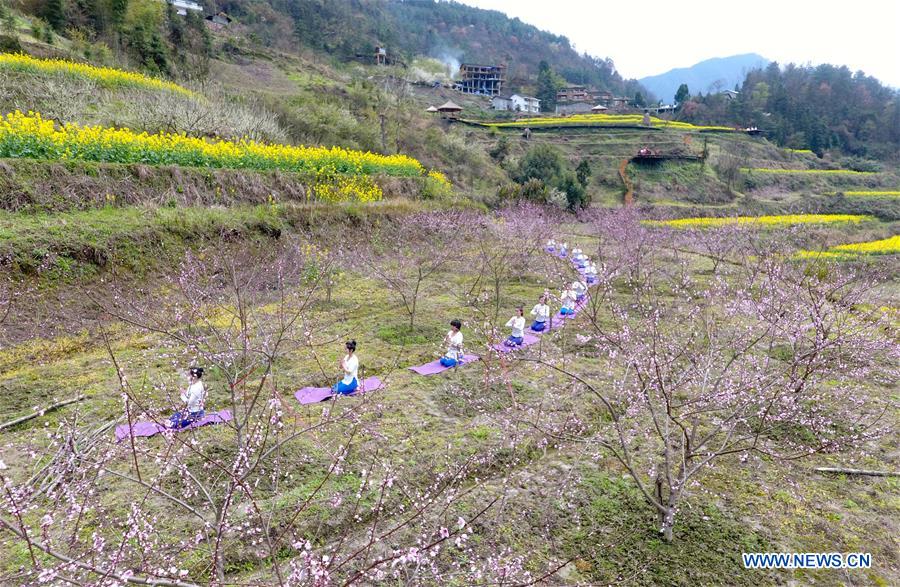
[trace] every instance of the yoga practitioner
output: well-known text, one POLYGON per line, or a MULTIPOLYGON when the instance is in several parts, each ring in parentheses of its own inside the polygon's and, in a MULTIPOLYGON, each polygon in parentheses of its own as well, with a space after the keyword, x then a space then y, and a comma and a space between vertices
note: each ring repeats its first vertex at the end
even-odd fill
POLYGON ((445 367, 453 367, 461 364, 464 355, 462 347, 463 343, 463 336, 461 332, 461 323, 459 319, 455 319, 450 322, 451 329, 445 337, 444 342, 448 345, 448 349, 445 355, 441 357, 440 364, 445 367))
POLYGON ((530 328, 536 332, 542 332, 546 327, 546 323, 550 316, 550 308, 546 303, 546 295, 540 297, 539 303, 534 306, 530 313, 530 314, 536 318, 530 328))
POLYGON ((357 344, 355 340, 350 340, 345 343, 347 354, 340 360, 340 366, 344 373, 344 378, 332 387, 333 391, 341 395, 351 394, 356 391, 358 384, 358 378, 357 378, 359 363, 358 358, 355 353, 357 344))
POLYGON ((595 263, 591 262, 585 268, 585 275, 587 284, 592 284, 597 282, 597 269, 595 263))
POLYGON ((560 312, 561 315, 570 315, 575 313, 576 293, 570 289, 562 290, 561 296, 562 306, 560 312))
POLYGON ((175 412, 170 419, 170 428, 183 428, 203 418, 205 414, 204 406, 205 396, 205 388, 201 379, 204 371, 202 367, 191 367, 188 373, 189 377, 189 385, 180 395, 180 400, 186 404, 186 410, 175 412))
POLYGON ((560 247, 560 256, 565 257, 567 256, 568 252, 568 243, 563 243, 560 247))
POLYGON ((576 298, 576 302, 579 303, 584 299, 587 289, 587 285, 583 281, 577 280, 572 283, 572 284, 570 289, 575 292, 576 298))
POLYGON ((555 250, 555 246, 556 244, 554 240, 555 239, 549 239, 547 245, 547 251, 552 252, 555 250))
POLYGON ((511 335, 503 343, 507 346, 519 346, 523 344, 524 340, 524 332, 525 324, 524 311, 522 306, 518 306, 516 309, 516 315, 510 318, 506 324, 506 326, 512 329, 511 335))

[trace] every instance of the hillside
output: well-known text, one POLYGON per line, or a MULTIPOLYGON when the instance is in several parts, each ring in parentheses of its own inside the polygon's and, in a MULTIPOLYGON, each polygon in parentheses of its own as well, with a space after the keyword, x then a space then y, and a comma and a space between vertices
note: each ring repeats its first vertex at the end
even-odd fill
MULTIPOLYGON (((163 10, 157 0, 128 0, 128 16, 118 23, 104 12, 112 3, 65 3, 65 17, 85 25, 93 8, 105 15, 91 38, 17 11, 10 36, 28 55, 0 54, 0 484, 0 585, 333 586, 597 586, 900 585, 898 479, 899 468, 896 352, 900 338, 900 174, 896 166, 827 148, 818 155, 728 123, 704 124, 679 115, 622 113, 527 117, 487 110, 489 100, 411 77, 409 68, 348 60, 346 56, 375 41, 405 47, 404 59, 424 54, 410 24, 440 15, 434 34, 444 39, 497 25, 548 50, 552 40, 518 22, 449 3, 351 1, 206 3, 239 16, 224 30, 163 10), (869 568, 749 570, 742 552, 871 553, 869 568), (463 107, 456 122, 425 110, 450 100, 463 107), (350 395, 333 394, 337 382, 359 384, 350 395)), ((467 51, 482 51, 478 37, 464 34, 467 51)))
POLYGON ((691 93, 696 94, 733 88, 742 85, 747 74, 751 69, 764 68, 770 61, 755 53, 745 54, 707 59, 688 67, 676 68, 661 74, 640 78, 638 81, 664 103, 672 103, 680 84, 687 84, 691 93))
POLYGON ((507 64, 511 88, 518 89, 533 86, 541 59, 545 60, 563 77, 574 83, 592 84, 619 94, 633 95, 638 86, 621 78, 611 61, 580 54, 574 50, 566 37, 552 34, 497 11, 484 10, 453 2, 430 0, 403 1, 391 0, 233 0, 217 4, 247 24, 250 31, 267 44, 286 50, 292 49, 296 39, 305 47, 327 54, 331 59, 343 61, 355 59, 357 55, 373 56, 375 46, 384 46, 390 55, 409 64, 418 56, 435 58, 445 63, 454 73, 460 62, 507 64))

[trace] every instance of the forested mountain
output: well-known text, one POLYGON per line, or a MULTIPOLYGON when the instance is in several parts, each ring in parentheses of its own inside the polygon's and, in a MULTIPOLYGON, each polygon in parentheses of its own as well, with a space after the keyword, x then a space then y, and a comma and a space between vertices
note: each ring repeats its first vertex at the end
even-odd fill
POLYGON ((821 155, 826 149, 837 148, 851 155, 884 158, 896 157, 900 150, 900 93, 882 84, 875 78, 861 72, 853 73, 847 68, 830 65, 802 66, 790 64, 783 68, 773 62, 763 69, 756 69, 748 73, 736 98, 732 100, 717 94, 694 98, 682 106, 681 115, 684 120, 752 125, 764 130, 770 139, 786 146, 811 149, 821 155))
POLYGON ((662 74, 640 78, 640 83, 664 103, 671 103, 680 85, 685 83, 691 91, 706 93, 719 89, 730 89, 742 82, 749 70, 767 66, 769 60, 755 53, 721 57, 704 60, 690 67, 676 68, 662 74))
POLYGON ((219 0, 208 3, 210 9, 221 9, 236 17, 251 30, 254 38, 267 45, 290 49, 298 43, 341 60, 351 59, 358 54, 370 54, 376 45, 384 46, 391 53, 408 61, 418 54, 455 61, 508 64, 510 82, 518 87, 532 83, 538 72, 540 61, 544 60, 569 82, 590 84, 622 94, 633 95, 639 88, 635 82, 628 83, 617 73, 611 60, 580 54, 574 50, 566 37, 551 34, 497 11, 479 9, 455 2, 427 0, 219 0))

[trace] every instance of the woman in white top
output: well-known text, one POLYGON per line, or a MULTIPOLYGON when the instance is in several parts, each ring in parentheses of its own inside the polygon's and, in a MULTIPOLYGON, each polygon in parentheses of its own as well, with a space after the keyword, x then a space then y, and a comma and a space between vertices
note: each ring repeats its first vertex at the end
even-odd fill
POLYGON ((561 315, 570 315, 575 313, 576 294, 573 290, 567 289, 562 291, 561 296, 562 306, 560 312, 561 315))
POLYGON ((181 392, 180 398, 186 405, 186 409, 180 412, 176 412, 170 419, 172 428, 183 428, 204 417, 205 413, 204 407, 205 395, 205 388, 202 380, 203 368, 197 367, 193 367, 188 371, 189 379, 189 386, 181 392))
POLYGON ((462 346, 463 344, 463 336, 461 332, 461 320, 455 319, 450 322, 451 329, 445 337, 444 341, 448 346, 447 352, 440 360, 440 364, 445 367, 453 367, 463 362, 464 355, 462 346))
POLYGON ((584 268, 589 261, 589 257, 585 254, 579 250, 579 253, 573 257, 574 262, 578 268, 584 268))
POLYGON ((568 243, 563 242, 560 248, 560 256, 564 257, 567 256, 568 252, 568 243))
POLYGON ((546 249, 548 252, 552 252, 556 249, 555 248, 556 243, 555 243, 554 239, 549 239, 547 244, 546 249))
POLYGON ((354 393, 358 386, 358 378, 357 378, 359 363, 358 358, 355 354, 357 344, 355 340, 350 340, 345 343, 347 354, 340 360, 340 366, 344 374, 344 378, 333 387, 333 391, 339 394, 345 395, 354 393))
POLYGON ((575 292, 576 298, 576 302, 580 302, 584 299, 587 289, 587 285, 583 282, 579 280, 575 280, 572 284, 570 289, 575 292))
POLYGON ((506 325, 512 329, 511 335, 503 342, 507 346, 519 346, 523 344, 524 340, 524 332, 525 324, 524 311, 522 306, 518 306, 516 309, 516 315, 510 318, 506 325))
POLYGON ((585 271, 585 275, 587 284, 591 284, 597 282, 597 269, 595 263, 591 262, 586 266, 585 271))
POLYGON ((549 319, 550 315, 550 308, 546 303, 546 296, 542 296, 539 301, 539 303, 534 306, 530 313, 535 319, 531 327, 531 329, 536 332, 542 332, 546 327, 546 323, 549 319))

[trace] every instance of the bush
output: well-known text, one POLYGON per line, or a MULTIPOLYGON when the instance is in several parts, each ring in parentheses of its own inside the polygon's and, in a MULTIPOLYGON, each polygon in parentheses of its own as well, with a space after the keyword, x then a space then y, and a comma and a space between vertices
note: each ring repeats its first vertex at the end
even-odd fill
POLYGON ((23 49, 17 37, 8 35, 0 35, 0 52, 11 53, 22 53, 23 49))
POLYGON ((564 167, 563 157, 559 149, 549 144, 541 144, 531 148, 519 162, 516 178, 518 182, 523 183, 531 179, 537 179, 547 184, 555 184, 562 174, 564 167))

